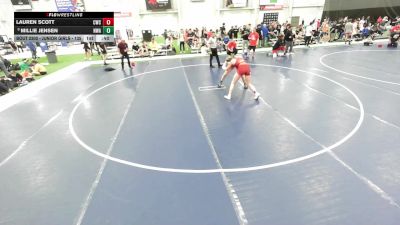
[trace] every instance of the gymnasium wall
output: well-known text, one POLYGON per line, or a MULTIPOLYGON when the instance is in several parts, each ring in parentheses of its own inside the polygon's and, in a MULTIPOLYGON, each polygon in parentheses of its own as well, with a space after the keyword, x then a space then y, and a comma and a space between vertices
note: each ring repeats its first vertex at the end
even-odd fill
POLYGON ((323 17, 328 17, 336 19, 341 17, 348 16, 352 18, 356 18, 364 16, 371 16, 372 18, 376 18, 380 16, 384 16, 395 17, 400 15, 400 0, 347 0, 326 0, 325 6, 324 8, 323 17))
MULTIPOLYGON (((127 38, 126 32, 127 28, 133 30, 135 36, 140 36, 142 30, 150 29, 156 34, 161 34, 164 29, 178 30, 181 28, 192 28, 196 27, 200 28, 205 26, 209 29, 214 29, 220 27, 224 21, 227 27, 234 25, 252 24, 253 26, 263 20, 264 13, 279 13, 278 20, 281 22, 290 21, 291 17, 298 16, 300 20, 304 19, 306 23, 316 18, 321 18, 325 0, 281 0, 277 1, 283 6, 279 9, 265 11, 259 10, 259 0, 247 0, 247 7, 241 8, 225 8, 223 4, 223 0, 204 0, 200 1, 184 0, 171 0, 172 5, 172 9, 161 11, 150 11, 146 9, 146 5, 144 0, 84 0, 86 11, 112 11, 121 13, 122 16, 115 19, 115 30, 120 30, 122 38, 127 38)), ((0 34, 6 34, 13 37, 13 12, 10 0, 0 0, 0 12, 2 16, 0 19, 0 34)), ((32 11, 57 11, 55 0, 38 0, 33 2, 33 7, 32 11)))

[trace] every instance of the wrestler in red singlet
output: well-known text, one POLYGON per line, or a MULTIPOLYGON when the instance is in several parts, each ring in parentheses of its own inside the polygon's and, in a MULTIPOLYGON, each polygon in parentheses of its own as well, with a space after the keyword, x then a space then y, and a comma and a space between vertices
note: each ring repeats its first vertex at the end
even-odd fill
POLYGON ((251 72, 250 73, 250 68, 249 64, 244 61, 244 59, 240 58, 236 58, 236 61, 234 65, 232 66, 236 67, 238 75, 241 76, 246 75, 244 76, 249 76, 251 72))
POLYGON ((231 83, 228 94, 223 97, 227 99, 231 99, 231 95, 234 87, 238 80, 242 78, 244 85, 245 88, 249 87, 250 89, 254 94, 254 99, 257 101, 260 95, 252 84, 251 81, 251 76, 250 65, 243 60, 242 58, 238 57, 228 57, 226 60, 225 64, 226 65, 226 70, 221 78, 220 82, 218 86, 221 87, 223 81, 231 70, 236 67, 236 72, 234 77, 231 83))

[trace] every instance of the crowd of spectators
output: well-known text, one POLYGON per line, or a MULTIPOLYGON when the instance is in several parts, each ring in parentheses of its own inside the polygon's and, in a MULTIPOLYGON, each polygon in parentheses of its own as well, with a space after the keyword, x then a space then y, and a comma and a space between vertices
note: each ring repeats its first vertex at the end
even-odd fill
POLYGON ((13 64, 8 60, 0 56, 0 72, 4 72, 4 75, 0 75, 0 95, 3 95, 13 90, 18 87, 23 86, 35 80, 35 76, 47 75, 47 71, 45 67, 35 59, 32 60, 24 59, 20 62, 13 64))
POLYGON ((153 56, 163 50, 169 50, 175 53, 186 53, 188 48, 195 53, 202 53, 206 54, 210 53, 208 43, 209 38, 214 34, 216 38, 218 51, 229 51, 227 46, 233 39, 243 49, 248 49, 248 36, 253 28, 259 35, 258 48, 275 46, 280 48, 281 41, 276 45, 279 36, 283 35, 284 44, 286 52, 292 52, 293 45, 301 45, 310 46, 310 44, 318 44, 328 42, 344 41, 350 44, 354 41, 359 41, 367 39, 371 41, 379 37, 388 37, 384 35, 390 35, 390 29, 400 23, 400 17, 388 18, 387 16, 374 19, 368 16, 365 17, 353 18, 346 17, 337 19, 332 19, 326 18, 322 20, 318 19, 305 23, 304 19, 298 26, 293 26, 287 22, 283 23, 276 22, 270 22, 269 24, 261 23, 254 26, 250 24, 239 26, 235 25, 228 28, 225 24, 216 29, 209 29, 205 27, 197 28, 180 29, 179 31, 167 31, 166 29, 162 35, 166 43, 161 44, 156 42, 154 38, 149 42, 134 43, 132 50, 136 56, 153 56), (172 43, 175 39, 178 44, 176 50, 172 43))

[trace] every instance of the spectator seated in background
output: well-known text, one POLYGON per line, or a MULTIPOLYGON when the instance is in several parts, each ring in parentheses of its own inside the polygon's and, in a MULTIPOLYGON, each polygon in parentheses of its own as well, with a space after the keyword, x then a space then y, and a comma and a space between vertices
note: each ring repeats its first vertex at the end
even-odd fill
POLYGON ((285 35, 281 34, 278 36, 278 40, 277 40, 272 48, 272 55, 274 58, 277 57, 279 51, 284 52, 285 50, 285 45, 284 36, 285 35))
POLYGON ((11 79, 6 76, 2 76, 0 79, 0 87, 2 94, 5 94, 11 91, 14 87, 14 83, 11 79))
POLYGON ((294 45, 299 45, 305 43, 305 38, 304 29, 301 27, 296 27, 294 34, 295 34, 294 43, 294 45))
POLYGON ((1 94, 5 94, 12 90, 13 89, 19 86, 17 82, 18 82, 18 78, 12 73, 14 72, 10 72, 6 75, 1 77, 0 80, 0 90, 1 94))
POLYGON ((7 93, 11 90, 7 87, 8 86, 4 84, 2 80, 4 78, 0 78, 0 95, 8 94, 7 93))
POLYGON ((162 53, 165 55, 167 55, 171 53, 171 54, 176 54, 176 50, 174 46, 173 45, 173 37, 171 34, 170 37, 169 35, 165 41, 165 45, 163 46, 162 47, 162 53), (172 50, 172 53, 171 52, 172 50))
POLYGON ((362 40, 363 39, 365 39, 369 37, 370 35, 370 31, 366 25, 365 23, 363 30, 362 28, 361 33, 362 40))
POLYGON ((230 40, 228 35, 225 35, 223 39, 223 47, 226 52, 226 46, 229 42, 230 40))
POLYGON ((23 77, 14 70, 10 72, 10 75, 4 78, 2 78, 6 80, 6 85, 10 88, 8 89, 13 89, 19 86, 22 86, 23 82, 23 77))
POLYGON ((31 69, 28 69, 24 71, 21 73, 21 75, 23 78, 25 80, 29 82, 33 81, 34 80, 35 80, 31 72, 31 69))
POLYGON ((24 71, 28 69, 29 69, 30 65, 28 59, 23 59, 22 61, 18 63, 20 67, 20 71, 24 71))
POLYGON ((132 46, 132 51, 134 55, 138 55, 139 53, 140 47, 135 41, 132 46))
POLYGON ((224 49, 225 45, 221 39, 217 39, 216 41, 217 47, 218 52, 222 52, 224 49))
POLYGON ((37 76, 41 75, 45 75, 47 74, 47 70, 46 69, 42 64, 38 63, 38 61, 34 60, 32 62, 32 74, 37 76))
POLYGON ((10 61, 6 59, 1 56, 0 57, 1 62, 2 60, 2 64, 4 64, 4 68, 1 68, 0 72, 1 70, 5 70, 7 71, 3 71, 3 72, 7 73, 5 72, 10 70, 12 65, 10 61))
POLYGON ((141 56, 139 57, 144 57, 149 56, 149 48, 145 42, 143 41, 141 46, 140 47, 138 51, 138 54, 141 56))
POLYGON ((148 47, 150 50, 150 57, 154 56, 158 51, 159 50, 159 46, 157 42, 155 40, 153 36, 150 43, 149 41, 148 47))
POLYGON ((18 85, 22 84, 24 80, 23 76, 21 74, 17 73, 17 71, 16 70, 12 70, 10 73, 10 74, 9 78, 18 85))
POLYGON ((202 44, 202 46, 200 48, 200 53, 203 55, 209 55, 210 54, 209 49, 206 44, 202 44))
POLYGON ((198 38, 194 38, 192 42, 192 45, 190 46, 192 50, 199 50, 201 47, 200 43, 198 38))
POLYGON ((390 43, 389 41, 388 47, 396 47, 398 46, 398 42, 400 38, 400 24, 396 24, 398 25, 392 27, 390 31, 390 39, 389 37, 390 43))
POLYGON ((8 43, 12 48, 14 52, 16 52, 18 48, 17 47, 16 43, 10 38, 9 39, 8 43))
POLYGON ((165 45, 161 48, 169 50, 172 49, 172 37, 170 36, 166 38, 165 43, 165 45))

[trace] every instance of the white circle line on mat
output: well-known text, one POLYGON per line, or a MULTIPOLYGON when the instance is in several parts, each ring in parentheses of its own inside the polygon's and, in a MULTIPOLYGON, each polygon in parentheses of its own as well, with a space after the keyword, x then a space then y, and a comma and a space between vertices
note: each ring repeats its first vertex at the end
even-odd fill
POLYGON ((80 105, 86 101, 89 97, 106 88, 122 81, 147 74, 189 67, 208 66, 208 64, 197 64, 193 65, 190 65, 174 67, 151 71, 123 78, 110 83, 93 91, 81 99, 74 107, 69 117, 69 129, 75 141, 85 149, 94 154, 105 159, 118 163, 138 168, 155 171, 164 172, 175 173, 198 174, 223 173, 227 173, 248 172, 260 170, 287 165, 310 159, 325 153, 341 145, 351 138, 359 129, 363 122, 365 114, 363 104, 357 95, 347 87, 340 83, 324 76, 311 72, 299 69, 280 66, 261 64, 251 64, 258 66, 281 68, 310 74, 332 82, 343 88, 353 96, 357 101, 360 113, 359 118, 354 128, 344 137, 335 143, 327 147, 310 154, 292 159, 279 162, 257 166, 234 168, 210 169, 185 169, 175 168, 159 167, 137 163, 122 159, 117 158, 100 152, 90 146, 80 139, 75 130, 73 123, 73 119, 76 112, 80 105))
POLYGON ((396 51, 400 51, 400 50, 351 50, 347 51, 340 51, 326 54, 320 57, 320 63, 325 67, 333 70, 343 74, 364 79, 378 82, 387 84, 396 85, 400 85, 400 83, 382 80, 368 77, 363 76, 337 69, 337 68, 330 66, 323 62, 323 58, 324 59, 329 56, 337 54, 353 52, 379 52, 396 51))

